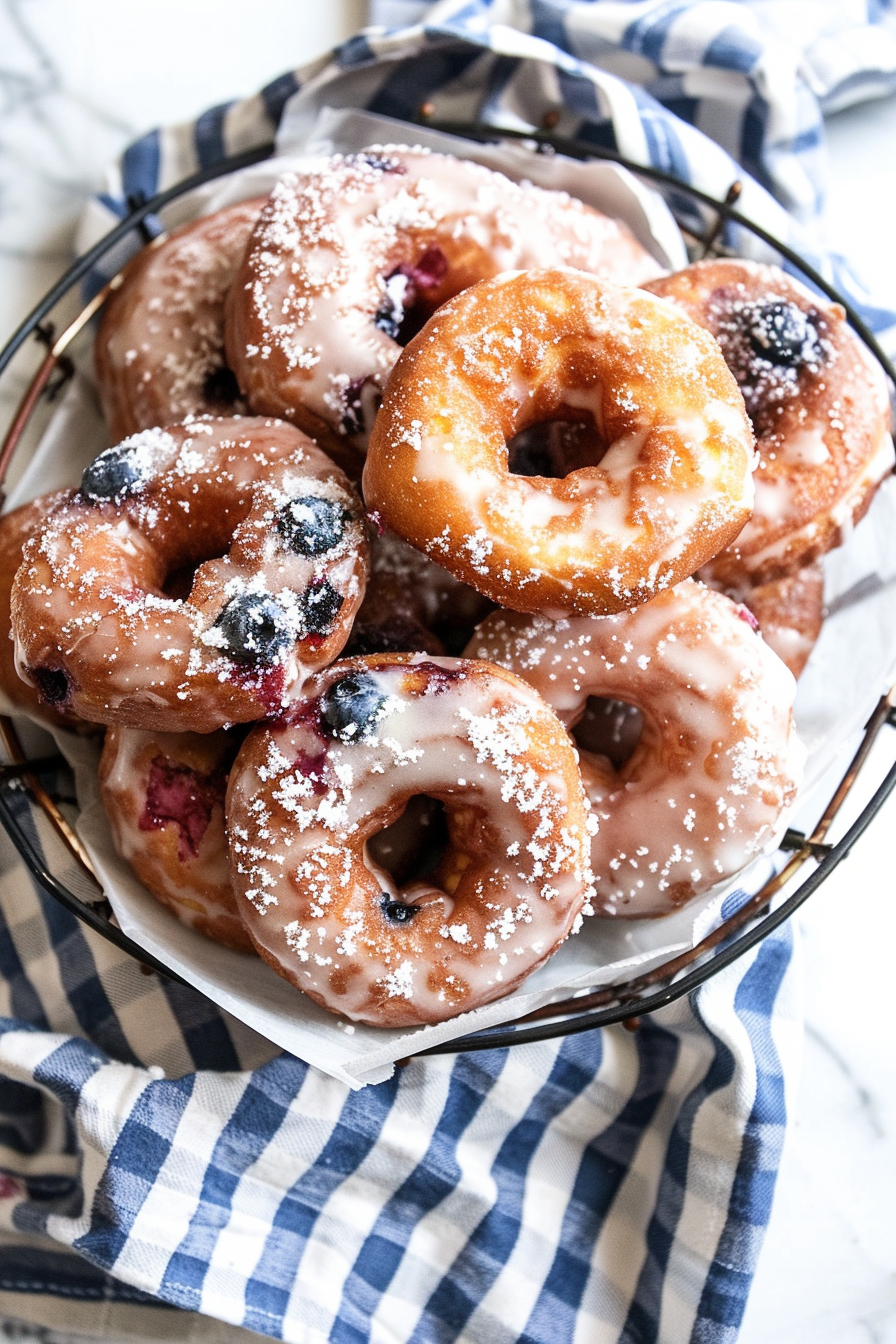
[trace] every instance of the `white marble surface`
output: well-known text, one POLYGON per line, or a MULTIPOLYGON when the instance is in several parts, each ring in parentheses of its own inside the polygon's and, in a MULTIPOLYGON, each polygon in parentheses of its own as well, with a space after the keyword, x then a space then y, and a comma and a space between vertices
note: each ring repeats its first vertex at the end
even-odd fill
MULTIPOLYGON (((849 858, 809 903, 801 917, 807 1009, 804 1073, 770 1227, 741 1337, 742 1344, 896 1344, 896 1068, 887 991, 892 980, 892 840, 896 819, 895 797, 849 858)), ((363 0, 331 0, 326 6, 291 0, 191 0, 156 0, 151 8, 104 0, 3 0, 0 4, 0 344, 67 263, 72 227, 85 194, 98 180, 105 163, 136 134, 160 122, 185 118, 228 98, 252 92, 283 70, 311 58, 361 25, 363 0)), ((840 113, 830 124, 832 163, 828 225, 831 244, 859 262, 877 297, 896 306, 896 250, 892 242, 896 181, 892 171, 896 138, 896 99, 840 113)), ((896 752, 887 739, 873 763, 878 775, 896 752)))

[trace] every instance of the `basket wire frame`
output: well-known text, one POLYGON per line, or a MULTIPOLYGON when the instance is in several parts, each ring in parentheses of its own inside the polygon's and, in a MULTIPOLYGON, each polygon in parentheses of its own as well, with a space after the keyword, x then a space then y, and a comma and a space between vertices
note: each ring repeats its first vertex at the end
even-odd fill
MULTIPOLYGON (((896 727, 896 685, 878 703, 868 721, 861 742, 811 834, 787 830, 779 847, 788 854, 780 870, 697 944, 639 976, 549 1004, 500 1027, 477 1031, 418 1053, 449 1054, 543 1040, 621 1022, 634 1030, 642 1018, 691 992, 761 942, 805 902, 853 847, 896 786, 896 763, 892 766, 863 809, 835 845, 827 840, 877 739, 886 727, 896 727), (810 864, 815 865, 798 887, 772 909, 770 902, 810 864)), ((37 885, 100 935, 131 955, 145 969, 188 983, 120 930, 84 845, 41 777, 65 764, 61 755, 27 759, 12 719, 0 715, 0 741, 7 763, 0 766, 0 820, 37 885), (96 887, 96 900, 85 900, 67 887, 51 870, 12 806, 12 791, 24 788, 47 818, 63 843, 96 887)), ((49 394, 54 373, 64 382, 75 371, 65 352, 122 281, 123 271, 112 277, 57 337, 48 320, 57 306, 111 249, 134 231, 148 244, 146 218, 191 189, 272 156, 274 145, 265 144, 212 165, 147 200, 134 202, 127 216, 70 267, 15 332, 0 354, 0 378, 29 337, 45 345, 45 353, 20 402, 0 446, 0 504, 10 463, 38 404, 49 394)), ((515 138, 534 145, 536 151, 614 162, 659 188, 686 195, 706 211, 707 222, 701 234, 682 227, 694 256, 703 257, 723 252, 720 241, 729 222, 754 234, 802 272, 807 280, 844 308, 851 325, 874 355, 893 386, 896 372, 859 315, 835 288, 792 249, 735 210, 743 185, 735 181, 721 202, 669 174, 633 163, 612 151, 554 134, 549 117, 541 130, 515 131, 478 124, 434 121, 429 104, 421 106, 419 123, 476 142, 515 138)))

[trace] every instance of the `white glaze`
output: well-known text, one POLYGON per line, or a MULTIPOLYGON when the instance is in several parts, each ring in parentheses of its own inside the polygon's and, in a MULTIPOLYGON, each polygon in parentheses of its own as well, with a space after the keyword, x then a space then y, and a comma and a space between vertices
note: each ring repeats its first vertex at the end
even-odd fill
POLYGON ((468 656, 490 659, 528 679, 570 729, 581 719, 589 695, 636 705, 645 717, 641 738, 631 758, 616 772, 605 757, 580 750, 581 770, 599 827, 591 845, 598 909, 608 914, 661 915, 733 874, 772 842, 801 777, 804 753, 792 729, 794 678, 729 599, 690 579, 635 610, 613 616, 551 621, 541 617, 496 612, 483 623, 465 651, 468 656))
POLYGON ((429 246, 438 246, 449 260, 449 274, 440 290, 445 298, 477 280, 505 271, 556 264, 573 266, 633 285, 659 273, 655 262, 622 225, 563 193, 517 184, 481 165, 418 149, 389 146, 352 156, 336 156, 311 173, 285 175, 274 188, 229 301, 227 342, 230 362, 254 408, 301 421, 294 409, 300 405, 363 448, 372 417, 356 432, 344 424, 346 388, 366 381, 369 410, 401 351, 397 342, 374 324, 374 316, 386 296, 398 297, 394 269, 401 263, 414 265, 429 246))
POLYGON ((576 927, 590 894, 588 814, 569 741, 560 723, 524 682, 481 664, 420 656, 402 660, 383 656, 340 662, 309 684, 309 697, 282 726, 258 727, 250 736, 232 771, 227 807, 232 868, 244 919, 263 955, 297 986, 344 1016, 390 1025, 440 1020, 507 993, 576 927), (364 843, 398 817, 409 798, 423 793, 446 804, 452 844, 440 869, 444 885, 422 880, 402 890, 369 858, 364 843), (337 742, 316 717, 319 697, 329 685, 358 670, 371 677, 385 700, 382 716, 355 740, 337 742), (394 927, 379 908, 382 894, 420 907, 412 922, 394 927))

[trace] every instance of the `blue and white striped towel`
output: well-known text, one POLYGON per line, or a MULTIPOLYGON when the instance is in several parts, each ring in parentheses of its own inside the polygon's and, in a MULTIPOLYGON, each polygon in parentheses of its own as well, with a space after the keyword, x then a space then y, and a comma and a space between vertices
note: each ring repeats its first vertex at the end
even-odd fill
MULTIPOLYGON (((43 1294, 42 1319, 103 1333, 128 1316, 129 1328, 152 1336, 165 1303, 304 1344, 384 1342, 720 1344, 735 1340, 769 1213, 800 1036, 792 936, 786 927, 696 993, 629 1034, 620 1028, 512 1050, 414 1061, 389 1081, 357 1092, 282 1054, 190 990, 149 975, 31 887, 4 836, 0 880, 0 1182, 0 1310, 34 1317, 43 1294)), ((253 99, 211 110, 191 125, 150 134, 127 151, 117 180, 87 215, 85 237, 120 212, 125 197, 152 193, 218 157, 271 139, 285 114, 310 117, 324 102, 412 118, 424 99, 443 117, 539 126, 546 111, 563 109, 560 129, 687 177, 719 197, 747 163, 766 186, 746 177, 744 210, 788 238, 806 239, 770 193, 811 216, 819 197, 820 105, 889 86, 896 66, 888 6, 812 6, 817 28, 796 47, 779 25, 787 6, 773 3, 566 3, 562 0, 444 3, 429 11, 391 0, 381 8, 414 12, 414 25, 403 31, 368 30, 310 68, 285 75, 253 99), (838 10, 851 33, 835 32, 838 10)), ((865 310, 877 331, 893 324, 894 314, 865 310)), ((22 798, 22 824, 35 828, 22 798)))

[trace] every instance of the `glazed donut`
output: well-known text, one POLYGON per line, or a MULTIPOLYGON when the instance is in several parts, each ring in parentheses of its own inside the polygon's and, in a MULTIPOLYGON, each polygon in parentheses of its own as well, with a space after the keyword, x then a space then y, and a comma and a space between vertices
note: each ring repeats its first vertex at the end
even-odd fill
POLYGON ((473 287, 441 308, 398 360, 372 434, 364 475, 365 500, 386 525, 501 606, 551 615, 610 613, 632 606, 687 577, 732 539, 749 515, 752 499, 752 437, 741 396, 713 340, 669 305, 639 291, 615 289, 579 272, 558 269, 511 274, 473 287), (579 459, 567 474, 551 478, 512 471, 507 442, 532 425, 558 420, 585 423, 592 429, 591 465, 583 465, 581 441, 575 444, 579 459))
POLYGON ((254 947, 239 916, 231 884, 224 823, 224 803, 228 773, 243 735, 235 730, 204 734, 147 732, 115 726, 107 731, 99 771, 101 794, 108 815, 114 847, 149 891, 184 923, 225 946, 251 952, 254 947))
POLYGON ((561 192, 518 184, 483 166, 417 148, 387 147, 325 161, 316 171, 286 174, 276 186, 254 232, 241 269, 227 301, 227 352, 240 386, 254 410, 291 419, 316 438, 322 422, 363 449, 384 383, 402 347, 441 303, 475 282, 505 270, 557 264, 574 266, 633 285, 662 272, 660 267, 622 225, 561 192))
POLYGON ((801 775, 804 753, 792 727, 793 677, 757 634, 754 622, 722 595, 690 579, 640 607, 621 615, 563 620, 555 624, 542 617, 495 612, 485 620, 468 647, 466 656, 490 659, 524 676, 544 697, 574 735, 590 696, 609 697, 635 706, 644 717, 640 738, 628 760, 616 771, 609 760, 579 744, 580 769, 598 826, 591 852, 599 912, 631 916, 666 915, 737 871, 774 842, 785 807, 793 800, 801 775))
POLYGON ((372 538, 369 582, 365 596, 354 622, 345 651, 346 656, 386 652, 427 652, 433 654, 457 654, 464 648, 476 626, 492 608, 492 604, 474 589, 458 581, 444 569, 391 533, 387 532, 372 538))
POLYGON ((163 429, 146 430, 101 454, 84 470, 79 491, 51 515, 40 534, 27 543, 11 596, 18 670, 58 712, 150 730, 204 732, 275 712, 298 691, 307 673, 332 661, 340 653, 365 587, 367 550, 361 503, 338 468, 300 432, 280 421, 227 418, 197 420, 163 429))
POLYGON ((113 444, 141 430, 184 420, 190 415, 227 415, 245 411, 235 379, 224 360, 224 300, 238 268, 250 234, 264 202, 256 199, 236 204, 185 225, 146 247, 126 268, 120 287, 108 299, 95 341, 95 362, 100 398, 113 444))
POLYGON ((439 1021, 507 994, 577 928, 590 891, 588 813, 572 746, 563 728, 538 695, 514 674, 477 662, 421 656, 384 655, 341 661, 318 675, 306 686, 306 696, 275 723, 255 727, 232 769, 227 801, 231 867, 241 913, 260 954, 275 970, 324 1007, 351 1019, 394 1028, 439 1021), (399 818, 410 801, 422 796, 444 804, 448 846, 433 867, 402 884, 371 855, 369 842, 399 818))
POLYGON ((821 562, 814 562, 797 569, 794 573, 745 590, 729 590, 727 594, 732 600, 743 605, 755 618, 764 640, 797 678, 801 675, 820 634, 825 614, 824 595, 824 577, 821 562))
POLYGON ((73 717, 59 714, 41 698, 36 688, 23 680, 16 671, 11 623, 11 593, 14 577, 22 562, 24 545, 40 528, 50 514, 68 499, 68 491, 59 491, 38 498, 0 517, 0 698, 0 712, 20 712, 50 728, 70 728, 78 726, 73 717))
POLYGON ((879 483, 892 470, 894 459, 887 386, 882 370, 848 325, 841 306, 824 302, 776 267, 745 261, 724 259, 699 262, 673 276, 649 282, 648 290, 669 300, 714 335, 742 391, 757 440, 756 496, 753 517, 729 547, 714 559, 705 573, 725 586, 764 583, 814 559, 840 543, 865 512, 879 483))

